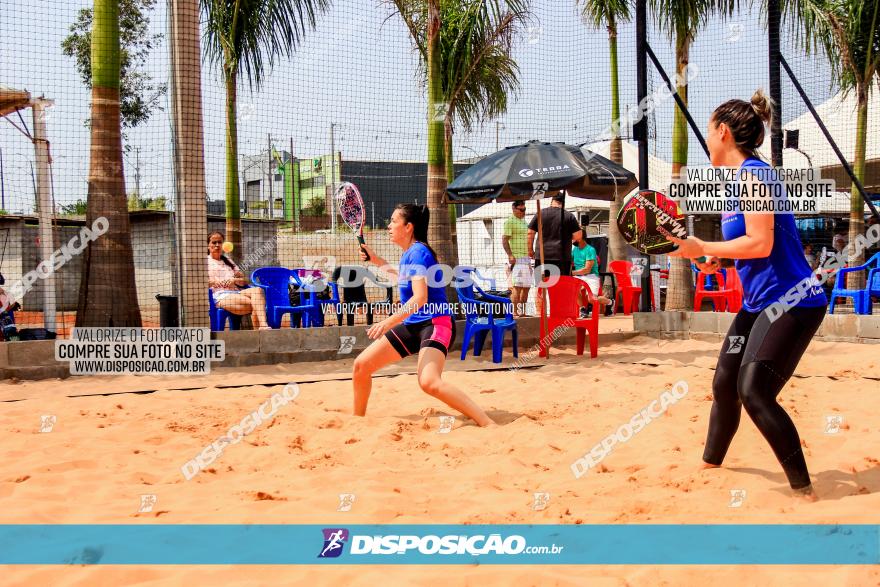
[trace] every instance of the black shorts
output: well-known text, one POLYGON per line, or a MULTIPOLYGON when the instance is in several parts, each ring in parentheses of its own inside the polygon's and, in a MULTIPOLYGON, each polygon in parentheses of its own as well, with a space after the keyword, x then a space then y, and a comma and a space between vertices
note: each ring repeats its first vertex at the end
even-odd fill
POLYGON ((432 319, 410 324, 402 323, 396 326, 384 335, 402 358, 418 353, 422 348, 435 348, 442 351, 446 355, 454 343, 456 331, 455 322, 451 316, 439 316, 432 319))

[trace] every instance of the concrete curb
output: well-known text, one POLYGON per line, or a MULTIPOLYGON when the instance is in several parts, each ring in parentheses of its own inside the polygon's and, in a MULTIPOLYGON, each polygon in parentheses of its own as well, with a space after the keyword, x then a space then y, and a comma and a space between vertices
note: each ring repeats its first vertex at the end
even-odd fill
MULTIPOLYGON (((233 368, 284 363, 294 363, 352 359, 372 342, 367 336, 365 325, 350 326, 330 326, 312 329, 283 329, 264 331, 228 331, 212 333, 212 339, 225 341, 225 360, 212 363, 212 368, 225 367, 233 368), (342 337, 353 337, 354 343, 348 353, 340 354, 342 337)), ((55 361, 54 340, 40 341, 24 341, 0 344, 0 379, 35 380, 70 377, 68 362, 55 361)), ((521 357, 537 346, 539 338, 539 318, 522 318, 517 320, 519 352, 521 357)), ((600 350, 606 344, 623 341, 637 336, 639 331, 600 333, 600 350)), ((576 330, 570 329, 553 342, 553 347, 572 346, 576 343, 576 330)), ((460 353, 464 322, 458 320, 456 341, 453 347, 453 352, 460 353)), ((512 360, 512 340, 509 334, 505 336, 504 362, 512 360)), ((491 358, 491 342, 487 340, 481 356, 491 358)))

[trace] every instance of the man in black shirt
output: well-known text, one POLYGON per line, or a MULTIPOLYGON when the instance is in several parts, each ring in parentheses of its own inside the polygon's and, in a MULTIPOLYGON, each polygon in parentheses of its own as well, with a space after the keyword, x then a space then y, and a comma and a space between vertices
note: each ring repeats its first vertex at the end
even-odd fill
MULTIPOLYGON (((571 249, 573 241, 580 241, 582 234, 582 230, 577 220, 573 214, 563 209, 564 197, 556 194, 552 199, 550 208, 542 209, 542 230, 544 253, 544 266, 553 265, 558 267, 561 275, 571 275, 571 249)), ((537 215, 530 221, 527 239, 529 256, 537 259, 536 264, 540 266, 540 259, 539 250, 535 238, 538 231, 537 215)), ((541 307, 541 296, 537 295, 539 314, 541 307)))
MULTIPOLYGON (((558 195, 553 197, 549 208, 542 209, 542 226, 544 253, 544 265, 556 265, 560 270, 560 275, 571 275, 571 250, 572 242, 580 240, 582 233, 581 227, 573 214, 563 209, 563 196, 558 195)), ((540 262, 538 244, 535 239, 538 231, 536 215, 531 221, 528 227, 527 243, 530 257, 535 258, 540 262)))

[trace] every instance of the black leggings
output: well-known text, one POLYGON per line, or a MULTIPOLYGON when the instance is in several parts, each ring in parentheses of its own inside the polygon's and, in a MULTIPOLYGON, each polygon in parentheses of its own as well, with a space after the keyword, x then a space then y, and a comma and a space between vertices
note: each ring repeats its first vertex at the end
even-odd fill
POLYGON ((716 465, 721 465, 739 425, 742 405, 768 442, 782 466, 792 489, 804 489, 811 484, 798 433, 792 421, 776 398, 792 374, 824 317, 827 308, 823 306, 815 308, 794 307, 771 322, 766 312, 753 313, 742 309, 736 316, 721 349, 713 383, 713 401, 703 461, 716 465))

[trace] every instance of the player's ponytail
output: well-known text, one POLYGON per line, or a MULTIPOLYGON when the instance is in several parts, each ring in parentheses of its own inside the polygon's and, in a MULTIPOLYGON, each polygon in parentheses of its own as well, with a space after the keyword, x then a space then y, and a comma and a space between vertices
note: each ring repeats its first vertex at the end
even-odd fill
POLYGON ((760 159, 757 149, 763 144, 765 133, 765 124, 771 124, 773 101, 760 88, 754 94, 749 102, 737 99, 728 100, 715 109, 712 116, 715 125, 722 123, 726 124, 730 130, 737 146, 742 153, 749 157, 760 159))
POLYGON ((430 217, 430 213, 428 207, 424 205, 408 204, 399 204, 396 209, 399 211, 405 222, 413 224, 413 239, 425 245, 436 259, 438 255, 428 243, 428 229, 430 217))

